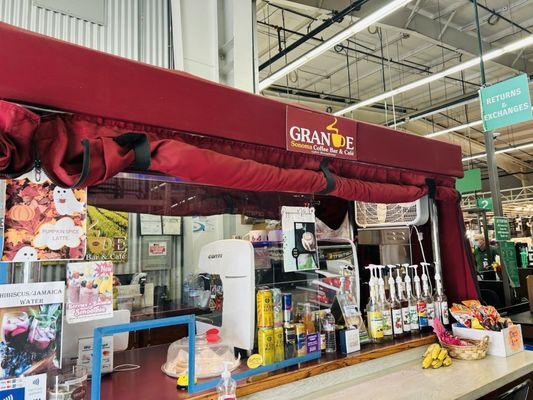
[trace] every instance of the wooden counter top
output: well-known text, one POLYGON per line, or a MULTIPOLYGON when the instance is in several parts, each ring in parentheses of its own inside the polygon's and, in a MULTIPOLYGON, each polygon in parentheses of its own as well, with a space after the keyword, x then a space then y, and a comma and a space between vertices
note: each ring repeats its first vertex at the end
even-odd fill
MULTIPOLYGON (((216 394, 212 391, 189 395, 176 389, 176 380, 165 375, 161 371, 161 366, 166 360, 166 352, 169 345, 159 345, 115 354, 114 365, 127 364, 141 365, 139 369, 127 372, 116 372, 102 378, 101 395, 102 400, 150 399, 167 400, 185 399, 190 400, 216 400, 216 394)), ((325 356, 320 359, 307 362, 286 369, 252 377, 246 380, 238 381, 238 398, 247 395, 332 371, 418 347, 427 345, 434 342, 433 334, 413 336, 378 345, 364 345, 361 351, 347 356, 339 355, 325 356)))

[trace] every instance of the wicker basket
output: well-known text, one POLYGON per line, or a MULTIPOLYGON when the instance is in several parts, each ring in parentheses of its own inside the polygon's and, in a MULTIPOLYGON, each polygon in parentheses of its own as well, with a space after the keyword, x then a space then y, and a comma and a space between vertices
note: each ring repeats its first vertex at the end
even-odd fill
POLYGON ((448 350, 448 354, 453 358, 464 360, 477 360, 485 358, 486 356, 489 344, 489 338, 490 337, 486 336, 481 340, 461 339, 464 341, 470 343, 470 345, 461 346, 457 345, 451 345, 440 343, 442 347, 448 350))

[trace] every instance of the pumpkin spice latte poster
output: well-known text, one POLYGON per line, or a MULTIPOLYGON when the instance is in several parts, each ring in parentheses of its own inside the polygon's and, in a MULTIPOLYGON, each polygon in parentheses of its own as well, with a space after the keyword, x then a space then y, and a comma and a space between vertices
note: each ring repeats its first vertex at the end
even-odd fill
POLYGON ((54 184, 43 174, 39 177, 33 171, 21 177, 7 181, 6 190, 3 261, 19 262, 32 261, 82 260, 85 256, 86 238, 86 190, 75 190, 62 188, 54 184))

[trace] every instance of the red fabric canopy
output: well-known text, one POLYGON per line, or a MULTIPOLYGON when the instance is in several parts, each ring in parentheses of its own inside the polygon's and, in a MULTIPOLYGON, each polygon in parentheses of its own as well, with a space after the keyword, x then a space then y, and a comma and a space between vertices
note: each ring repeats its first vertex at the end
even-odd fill
MULTIPOLYGON (((11 54, 0 62, 0 98, 61 109, 75 113, 104 117, 119 121, 127 121, 130 126, 137 124, 185 132, 285 150, 286 108, 301 108, 208 81, 182 72, 158 68, 44 36, 5 24, 0 23, 0 54, 11 54)), ((388 128, 363 122, 340 118, 356 130, 356 161, 367 164, 398 168, 420 173, 448 176, 462 176, 461 150, 458 146, 392 130, 388 128)))
MULTIPOLYGON (((157 133, 146 133, 148 140, 151 158, 150 171, 172 176, 188 182, 245 190, 305 193, 319 193, 327 187, 327 181, 323 173, 315 170, 300 168, 286 168, 220 153, 210 149, 200 148, 184 141, 188 135, 177 136, 173 139, 161 139, 157 133)), ((103 183, 118 173, 127 169, 135 162, 135 152, 133 148, 119 145, 115 139, 128 132, 114 125, 100 124, 87 118, 64 115, 57 115, 45 120, 39 127, 36 136, 36 142, 41 164, 44 170, 51 179, 63 186, 95 186, 103 183), (83 179, 82 172, 84 162, 89 165, 88 174, 83 179)), ((372 202, 408 202, 416 200, 427 193, 427 188, 410 185, 400 185, 363 181, 356 179, 338 176, 334 176, 335 186, 329 194, 345 199, 372 202)))
MULTIPOLYGON (((0 62, 0 98, 62 109, 81 115, 46 118, 37 128, 34 139, 45 172, 59 184, 84 186, 100 184, 124 169, 147 164, 136 157, 135 149, 148 147, 151 157, 149 170, 174 176, 188 181, 239 189, 262 191, 317 193, 331 185, 321 169, 323 157, 286 152, 285 145, 287 107, 297 107, 223 86, 179 72, 153 67, 49 38, 0 23, 0 52, 13 55, 0 62)), ((437 185, 436 198, 439 207, 444 278, 450 299, 455 300, 477 297, 476 286, 462 232, 464 225, 453 186, 455 177, 462 176, 461 149, 456 146, 403 133, 379 126, 343 119, 344 123, 352 125, 356 134, 356 156, 354 161, 330 159, 328 168, 336 182, 329 194, 345 199, 386 203, 412 201, 427 193, 426 179, 432 179, 437 185)), ((24 110, 23 122, 8 115, 17 107, 2 102, 0 121, 5 121, 0 132, 0 173, 20 173, 31 167, 33 159, 30 155, 32 135, 39 120, 24 110)))
POLYGON ((14 104, 0 101, 0 176, 5 177, 15 177, 31 169, 34 161, 34 157, 32 143, 34 132, 39 122, 39 117, 21 106, 14 104))

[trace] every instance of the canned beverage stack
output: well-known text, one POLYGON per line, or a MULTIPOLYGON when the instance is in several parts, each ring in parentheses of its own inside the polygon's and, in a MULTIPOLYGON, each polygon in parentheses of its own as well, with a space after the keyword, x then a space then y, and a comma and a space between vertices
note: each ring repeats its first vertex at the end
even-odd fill
POLYGON ((283 309, 283 296, 280 289, 269 289, 266 287, 259 287, 256 299, 257 317, 258 351, 263 360, 263 365, 267 365, 276 362, 284 360, 286 356, 285 353, 284 330, 283 325, 284 316, 283 309))
POLYGON ((263 361, 263 365, 267 365, 273 363, 275 359, 275 347, 274 328, 270 327, 262 327, 258 329, 258 345, 259 353, 262 357, 263 361))
POLYGON ((273 325, 274 321, 273 306, 273 299, 272 292, 267 288, 262 287, 258 289, 256 298, 257 318, 257 325, 258 329, 257 333, 258 351, 262 357, 263 365, 267 365, 273 363, 275 358, 274 351, 274 332, 273 325))

